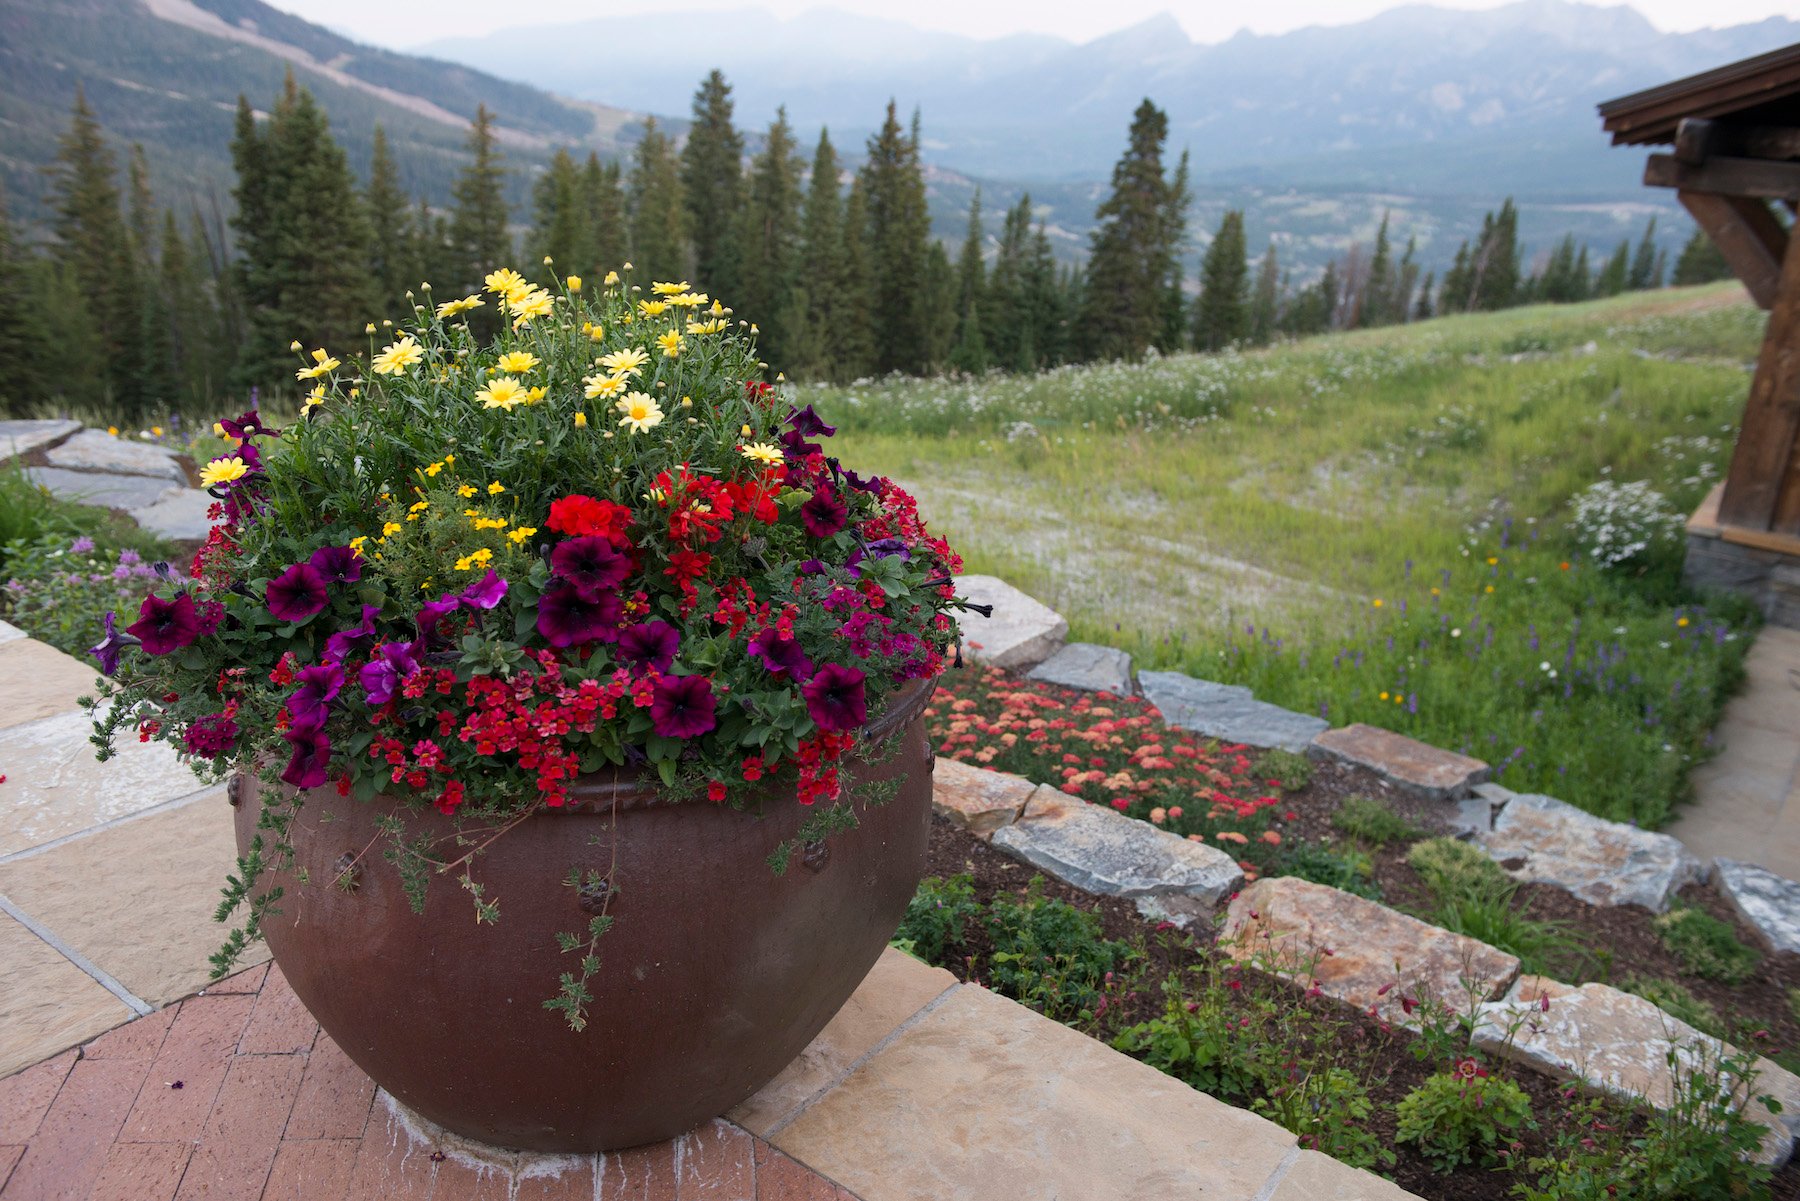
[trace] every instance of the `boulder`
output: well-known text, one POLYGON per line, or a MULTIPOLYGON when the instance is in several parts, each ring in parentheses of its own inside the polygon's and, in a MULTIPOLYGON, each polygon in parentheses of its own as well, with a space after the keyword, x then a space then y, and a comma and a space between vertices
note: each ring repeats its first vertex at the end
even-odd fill
POLYGON ((1555 798, 1531 794, 1513 794, 1494 817, 1490 830, 1476 832, 1474 842, 1517 880, 1554 885, 1591 904, 1605 906, 1635 904, 1657 912, 1665 910, 1670 897, 1683 886, 1705 879, 1704 865, 1675 838, 1599 818, 1555 798))
POLYGON ((1033 792, 1018 820, 993 832, 992 845, 1072 886, 1094 894, 1132 898, 1180 895, 1212 905, 1242 884, 1243 873, 1231 856, 1203 842, 1193 842, 1144 822, 1041 785, 1033 792))
POLYGON ((1316 986, 1327 995, 1400 1024, 1416 1024, 1416 1014, 1407 1014, 1403 999, 1432 999, 1466 1013, 1471 993, 1482 1002, 1500 997, 1519 973, 1519 959, 1466 936, 1455 934, 1394 911, 1374 901, 1295 877, 1262 878, 1246 886, 1230 904, 1222 942, 1232 957, 1316 986))
POLYGON ((149 508, 171 493, 186 489, 168 479, 148 476, 96 473, 56 468, 35 468, 27 468, 28 477, 61 499, 108 508, 134 510, 149 508))
POLYGON ((1072 643, 1063 647, 1029 672, 1029 678, 1069 688, 1127 696, 1133 693, 1131 656, 1125 651, 1096 644, 1072 643))
POLYGON ((1755 865, 1735 860, 1719 859, 1715 861, 1714 879, 1723 894, 1744 921, 1756 929, 1772 950, 1800 955, 1800 884, 1786 879, 1755 865))
POLYGON ((1016 775, 975 767, 950 758, 938 757, 935 762, 933 777, 933 811, 985 841, 996 830, 1016 820, 1036 787, 1032 782, 1016 775))
POLYGON ((71 420, 15 420, 0 422, 0 461, 55 444, 80 430, 81 423, 71 420))
POLYGON ((1255 700, 1248 688, 1204 681, 1176 672, 1140 672, 1139 685, 1145 697, 1160 710, 1166 723, 1226 742, 1304 753, 1315 737, 1328 730, 1327 721, 1255 700))
POLYGON ((85 430, 69 438, 47 453, 46 459, 50 466, 69 470, 156 478, 186 485, 187 477, 172 451, 152 444, 122 439, 97 430, 85 430))
POLYGON ((144 508, 133 510, 130 514, 140 527, 163 538, 181 541, 204 541, 210 533, 212 522, 207 515, 209 508, 216 502, 206 491, 190 488, 167 492, 161 499, 144 508))
POLYGON ((1474 786, 1487 781, 1491 769, 1482 761, 1446 751, 1384 729, 1359 723, 1318 734, 1307 751, 1310 757, 1324 761, 1340 761, 1376 772, 1398 789, 1424 799, 1452 801, 1467 798, 1474 786))
POLYGON ((955 584, 959 594, 973 603, 993 606, 992 616, 984 617, 974 612, 959 613, 964 653, 972 660, 1020 672, 1042 663, 1062 647, 1069 625, 1058 613, 996 577, 971 575, 956 578, 955 584))

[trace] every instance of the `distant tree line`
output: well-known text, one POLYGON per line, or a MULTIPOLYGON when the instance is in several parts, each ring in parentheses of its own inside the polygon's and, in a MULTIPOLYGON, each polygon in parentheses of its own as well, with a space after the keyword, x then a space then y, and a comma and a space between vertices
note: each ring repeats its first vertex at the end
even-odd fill
MULTIPOLYGON (((1532 274, 1524 274, 1510 199, 1460 249, 1441 282, 1420 273, 1415 239, 1395 253, 1385 216, 1369 253, 1358 246, 1298 287, 1271 241, 1251 272, 1242 211, 1227 212, 1200 260, 1196 289, 1187 280, 1188 156, 1165 168, 1168 117, 1147 99, 1136 111, 1081 268, 1058 267, 1028 194, 1007 210, 991 246, 977 190, 957 257, 931 236, 918 115, 903 125, 892 102, 849 182, 827 129, 807 161, 782 109, 747 160, 727 81, 715 70, 697 88, 689 137, 679 147, 650 119, 628 164, 558 152, 533 185, 529 224, 517 237, 492 113, 479 108, 447 210, 407 195, 379 126, 365 180, 360 185, 316 100, 290 76, 264 119, 241 97, 231 151, 237 178, 232 213, 159 211, 140 147, 131 148, 121 190, 117 160, 80 91, 52 175, 53 236, 43 247, 25 247, 0 206, 0 415, 59 409, 108 414, 133 425, 178 412, 210 414, 250 387, 292 391, 292 341, 349 351, 371 322, 405 315, 405 294, 429 280, 439 300, 475 291, 491 268, 514 264, 541 280, 570 273, 598 278, 631 262, 636 280, 689 280, 753 323, 772 373, 839 381, 885 373, 1032 371, 1056 364, 1269 343, 1272 339, 1661 286, 1666 271, 1649 226, 1634 248, 1623 241, 1597 270, 1570 236, 1532 274)), ((1675 263, 1674 283, 1698 282, 1727 274, 1712 244, 1698 234, 1675 263)))

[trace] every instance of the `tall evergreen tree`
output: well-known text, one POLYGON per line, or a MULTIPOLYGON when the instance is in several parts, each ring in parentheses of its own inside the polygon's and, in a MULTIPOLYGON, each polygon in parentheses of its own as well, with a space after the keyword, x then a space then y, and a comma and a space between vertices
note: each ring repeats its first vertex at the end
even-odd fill
POLYGON ((638 146, 630 184, 632 256, 640 278, 652 282, 676 282, 689 278, 691 257, 687 233, 687 221, 679 161, 671 143, 652 118, 646 118, 644 135, 638 146))
POLYGON ((983 330, 982 310, 985 304, 986 278, 984 259, 984 234, 981 222, 981 194, 978 186, 971 201, 967 231, 956 265, 956 285, 955 312, 958 325, 955 344, 950 360, 953 366, 965 372, 980 373, 988 369, 989 353, 983 330))
POLYGON ((982 330, 991 361, 1004 369, 1023 372, 1035 369, 1038 364, 1037 321, 1027 289, 1032 244, 1031 203, 1028 193, 1006 213, 991 275, 987 281, 982 330))
MULTIPOLYGON (((1036 370, 1072 361, 1070 329, 1074 315, 1081 310, 1081 274, 1073 269, 1060 270, 1057 266, 1045 223, 1040 221, 1031 237, 1029 251, 1023 263, 1021 286, 1026 341, 1020 356, 1026 370, 1036 370)), ((1027 203, 1023 211, 1028 218, 1030 210, 1027 203)))
POLYGON ((1242 210, 1230 210, 1225 215, 1208 249, 1201 268, 1201 291, 1195 312, 1193 339, 1195 348, 1202 351, 1216 351, 1245 340, 1250 332, 1248 271, 1242 210))
POLYGON ((374 284, 379 309, 391 317, 404 313, 404 292, 418 288, 426 277, 416 273, 415 241, 410 219, 410 201, 402 187, 383 126, 378 123, 374 128, 368 181, 364 190, 364 204, 369 217, 370 240, 366 262, 374 284))
POLYGON ((1402 323, 1406 321, 1412 306, 1414 292, 1418 284, 1419 266, 1416 260, 1417 248, 1416 235, 1409 235, 1408 242, 1400 260, 1388 309, 1388 318, 1391 322, 1402 323))
POLYGON ((530 239, 532 271, 544 280, 593 271, 588 199, 581 195, 581 172, 566 149, 557 148, 549 166, 533 184, 534 220, 530 239))
POLYGON ((875 335, 875 287, 868 236, 868 210, 863 181, 860 177, 852 182, 845 204, 842 231, 840 294, 842 313, 833 341, 835 376, 841 381, 860 378, 875 369, 877 350, 875 335))
POLYGON ((793 332, 793 373, 803 379, 831 379, 839 356, 840 324, 847 317, 844 281, 843 216, 839 182, 839 161, 827 130, 822 129, 812 162, 803 213, 800 256, 802 285, 807 304, 804 323, 793 332))
POLYGON ((1470 264, 1473 277, 1470 308, 1490 311, 1515 305, 1520 273, 1517 234, 1517 211, 1511 197, 1506 197, 1498 215, 1484 223, 1484 234, 1473 255, 1470 264))
POLYGON ((1414 306, 1412 318, 1415 321, 1429 320, 1434 314, 1433 305, 1433 286, 1435 278, 1435 272, 1427 272, 1423 283, 1419 289, 1416 305, 1414 306))
POLYGON ((742 266, 738 287, 740 311, 761 325, 759 348, 763 359, 782 372, 797 370, 796 343, 804 323, 805 297, 799 294, 802 281, 802 177, 804 166, 783 107, 779 110, 752 165, 748 191, 737 220, 738 228, 733 254, 742 266))
POLYGON ((1187 217, 1192 199, 1189 183, 1189 154, 1185 149, 1180 157, 1164 203, 1165 235, 1168 247, 1168 275, 1163 294, 1161 327, 1154 344, 1164 353, 1176 353, 1188 344, 1189 313, 1184 293, 1184 260, 1188 248, 1187 217))
POLYGON ((1637 246, 1628 274, 1627 285, 1628 290, 1645 290, 1661 287, 1661 282, 1655 240, 1656 216, 1651 216, 1648 221, 1643 235, 1637 246))
POLYGON ((171 372, 172 349, 164 316, 167 301, 160 291, 157 209, 149 180, 149 165, 142 145, 134 143, 128 161, 128 208, 131 244, 128 276, 119 282, 136 329, 136 336, 126 340, 121 350, 120 374, 130 378, 137 403, 147 414, 168 411, 177 399, 171 372))
MULTIPOLYGON (((1353 325, 1365 327, 1376 327, 1392 323, 1395 304, 1395 285, 1389 236, 1390 213, 1384 211, 1357 311, 1354 315, 1353 325)), ((1402 301, 1401 313, 1405 313, 1402 301)))
POLYGON ((505 194, 505 169, 493 128, 495 116, 481 103, 471 127, 468 143, 472 160, 462 169, 452 188, 453 203, 449 237, 457 260, 458 277, 453 284, 459 289, 476 289, 486 274, 499 267, 512 265, 514 247, 509 227, 510 213, 505 194))
POLYGON ((582 172, 581 193, 587 205, 586 223, 591 241, 589 253, 591 261, 585 265, 591 274, 620 269, 630 256, 630 230, 620 164, 616 161, 602 164, 595 153, 591 151, 582 172))
POLYGON ((1677 259, 1672 281, 1675 286, 1684 286, 1709 282, 1729 278, 1732 273, 1722 253, 1704 231, 1696 229, 1677 259))
POLYGON ((1176 240, 1170 213, 1173 189, 1163 170, 1162 155, 1168 128, 1167 116, 1146 98, 1135 111, 1125 152, 1113 170, 1110 196, 1098 207, 1085 279, 1080 325, 1085 352, 1095 358, 1138 358, 1157 338, 1166 310, 1166 290, 1174 265, 1176 240))
MULTIPOLYGON (((681 181, 690 230, 697 287, 722 296, 728 303, 742 307, 744 297, 743 252, 738 243, 744 186, 742 177, 743 139, 734 127, 731 87, 717 68, 704 79, 692 99, 693 118, 681 156, 681 181)), ((780 123, 786 129, 785 114, 780 123)))
POLYGON ((1470 307, 1473 283, 1470 266, 1470 252, 1468 240, 1464 240, 1459 246, 1453 262, 1443 278, 1436 300, 1436 313, 1447 314, 1467 311, 1470 307))
POLYGON ((43 367, 34 306, 42 302, 42 290, 36 286, 34 264, 28 260, 15 234, 3 187, 0 187, 0 415, 22 417, 32 414, 32 406, 47 393, 43 390, 43 367))
POLYGON ((1280 277, 1276 244, 1271 240, 1260 262, 1255 281, 1250 293, 1247 338, 1252 345, 1267 345, 1273 338, 1278 317, 1280 277))
POLYGON ((1629 240, 1622 240, 1596 280, 1594 290, 1596 295, 1605 297, 1618 295, 1628 287, 1631 246, 1629 240))
POLYGON ((919 373, 929 369, 933 353, 928 270, 929 215, 916 130, 910 136, 898 123, 896 103, 890 101, 882 127, 867 143, 867 157, 859 177, 867 213, 862 231, 868 246, 868 267, 873 309, 881 318, 873 323, 873 368, 879 372, 919 373))

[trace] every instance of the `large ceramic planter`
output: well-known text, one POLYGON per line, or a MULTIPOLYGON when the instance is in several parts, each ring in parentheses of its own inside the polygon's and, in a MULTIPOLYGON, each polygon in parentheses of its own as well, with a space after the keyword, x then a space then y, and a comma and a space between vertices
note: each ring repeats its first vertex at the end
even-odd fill
MULTIPOLYGON (((657 789, 634 781, 583 780, 569 809, 535 815, 494 843, 477 861, 477 877, 501 908, 497 924, 477 926, 469 898, 450 875, 433 879, 423 916, 411 912, 394 868, 374 853, 363 857, 352 891, 330 886, 340 860, 377 840, 376 816, 385 808, 339 798, 331 788, 313 794, 291 830, 297 863, 314 883, 300 888, 287 872, 269 879, 286 889, 264 931, 277 963, 301 1000, 348 1056, 404 1105, 457 1133, 498 1146, 549 1151, 608 1150, 673 1137, 743 1101, 796 1056, 847 1000, 890 938, 925 867, 933 760, 920 716, 932 687, 924 680, 908 686, 868 732, 869 756, 847 772, 861 822, 775 875, 765 860, 808 816, 792 795, 768 797, 762 817, 709 803, 659 804, 657 789), (542 1006, 577 956, 560 954, 555 935, 584 930, 589 916, 579 891, 561 883, 571 869, 598 870, 617 887, 584 1032, 542 1006), (898 778, 898 793, 867 805, 867 783, 898 778)), ((260 803, 255 782, 246 778, 234 819, 241 853, 255 832, 260 803)), ((450 821, 430 812, 410 818, 436 833, 448 832, 450 821)))

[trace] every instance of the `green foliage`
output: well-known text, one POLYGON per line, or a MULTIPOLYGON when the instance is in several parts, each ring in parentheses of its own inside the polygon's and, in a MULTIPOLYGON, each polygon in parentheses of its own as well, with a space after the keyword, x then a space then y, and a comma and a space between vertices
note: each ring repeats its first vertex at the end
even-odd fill
POLYGON ((1284 853, 1276 863, 1276 871, 1280 874, 1294 876, 1375 900, 1381 900, 1381 887, 1374 881, 1371 861, 1366 854, 1351 848, 1335 849, 1321 844, 1302 843, 1284 853))
POLYGON ((917 125, 909 134, 898 121, 896 104, 890 100, 882 127, 868 139, 865 163, 858 175, 867 216, 854 233, 866 243, 870 302, 878 319, 873 322, 872 368, 879 373, 922 371, 936 365, 931 354, 931 316, 926 274, 930 231, 917 125))
POLYGON ((1146 98, 1134 113, 1127 149, 1113 169, 1110 196, 1098 206, 1086 274, 1086 295, 1079 324, 1085 353, 1096 359, 1139 359, 1163 334, 1167 284, 1176 269, 1176 255, 1184 231, 1188 198, 1183 187, 1165 175, 1162 158, 1168 131, 1168 116, 1146 98))
POLYGON ((981 907, 974 899, 972 877, 966 873, 946 878, 932 876, 922 880, 903 917, 894 939, 895 944, 929 963, 941 964, 950 960, 949 948, 963 944, 966 929, 981 918, 981 907))
POLYGON ((1374 846, 1384 846, 1391 842, 1415 838, 1421 834, 1419 830, 1379 800, 1359 795, 1353 795, 1345 798, 1331 816, 1332 825, 1345 834, 1374 846))
POLYGON ((1632 974, 1627 976, 1618 986, 1621 990, 1634 994, 1652 1002, 1665 1012, 1701 1032, 1720 1038, 1728 1036, 1725 1025, 1717 1010, 1678 981, 1632 974))
POLYGON ((646 118, 644 135, 639 143, 629 180, 628 195, 633 262, 641 277, 654 281, 682 281, 688 277, 691 253, 685 195, 678 156, 669 137, 657 125, 654 118, 646 118))
MULTIPOLYGON (((754 217, 740 229, 739 224, 748 215, 742 174, 743 138, 734 128, 731 87, 716 67, 702 80, 692 99, 692 121, 680 157, 681 192, 692 242, 696 289, 723 296, 761 321, 771 321, 779 307, 751 303, 750 289, 760 286, 781 289, 791 285, 792 265, 788 258, 791 230, 757 230, 754 217), (759 282, 757 271, 772 257, 778 262, 776 283, 759 282), (772 251, 766 241, 759 254, 752 251, 746 232, 776 243, 772 251)), ((751 168, 753 175, 773 169, 789 176, 775 185, 781 196, 767 196, 770 180, 763 180, 764 196, 750 203, 772 213, 781 226, 792 224, 797 208, 797 168, 788 166, 792 145, 784 114, 777 121, 783 141, 759 155, 764 165, 751 168)), ((679 275, 655 275, 659 279, 678 279, 679 275)))
POLYGON ((1201 292, 1195 308, 1192 342, 1196 350, 1213 351, 1244 341, 1250 333, 1250 319, 1244 217, 1242 210, 1228 210, 1209 245, 1201 267, 1201 292))
POLYGON ((470 158, 452 187, 453 203, 449 231, 455 273, 449 279, 437 281, 458 291, 473 291, 488 272, 511 263, 513 244, 509 227, 510 207, 505 193, 503 157, 494 128, 495 115, 483 104, 478 107, 469 135, 470 158))
POLYGON ((1311 782, 1313 770, 1311 762, 1306 756, 1279 749, 1269 749, 1257 756, 1252 765, 1252 773, 1259 779, 1286 792, 1297 792, 1307 787, 1311 782))
POLYGON ((1499 865, 1478 849, 1459 839, 1441 837, 1419 841, 1408 852, 1408 863, 1419 875, 1429 891, 1440 901, 1480 898, 1504 892, 1509 895, 1514 885, 1499 865))
POLYGON ((1722 253, 1704 230, 1696 228, 1680 253, 1675 265, 1672 282, 1677 286, 1693 285, 1731 278, 1732 272, 1722 253))
POLYGON ((1527 973, 1552 973, 1562 966, 1580 962, 1587 952, 1566 923, 1528 918, 1515 905, 1517 885, 1490 857, 1469 844, 1453 838, 1434 838, 1415 843, 1407 858, 1436 902, 1428 918, 1445 929, 1463 934, 1519 957, 1527 973))
POLYGON ((1317 1066, 1306 1069, 1291 1063, 1267 1089, 1266 1095, 1253 1099, 1251 1109, 1299 1136, 1303 1147, 1318 1151, 1355 1168, 1372 1169, 1392 1166, 1397 1158, 1368 1123, 1375 1110, 1363 1080, 1344 1068, 1317 1066))
MULTIPOLYGON (((732 252, 743 281, 724 294, 737 311, 759 326, 758 356, 783 370, 798 361, 808 303, 801 273, 802 235, 801 182, 806 163, 796 154, 797 146, 783 109, 764 134, 763 147, 752 161, 747 191, 737 222, 736 244, 732 252)), ((703 282, 708 278, 703 270, 698 271, 703 282)))
POLYGON ((1023 896, 1002 895, 993 899, 984 923, 994 948, 987 967, 992 983, 1005 993, 1056 1019, 1092 1013, 1100 1001, 1110 973, 1132 954, 1125 944, 1105 939, 1098 917, 1057 898, 1043 896, 1043 877, 1034 877, 1023 896))
POLYGON ((91 664, 87 649, 102 641, 106 614, 114 611, 119 629, 136 620, 143 596, 154 587, 157 578, 149 563, 134 548, 100 547, 92 538, 51 532, 32 541, 11 543, 11 553, 3 564, 8 578, 0 590, 0 615, 35 638, 91 664))
POLYGON ((1694 975, 1728 984, 1741 984, 1752 976, 1761 965, 1762 953, 1740 941, 1730 925, 1698 909, 1686 906, 1677 906, 1656 919, 1656 930, 1665 947, 1681 961, 1684 970, 1694 975))
POLYGON ((1513 1081, 1480 1073, 1470 1059, 1457 1071, 1434 1074, 1403 1098, 1397 1106, 1396 1141, 1416 1144, 1421 1154, 1440 1171, 1447 1173, 1466 1164, 1494 1165, 1501 1158, 1498 1153, 1517 1133, 1531 1124, 1532 1111, 1529 1097, 1513 1081))

